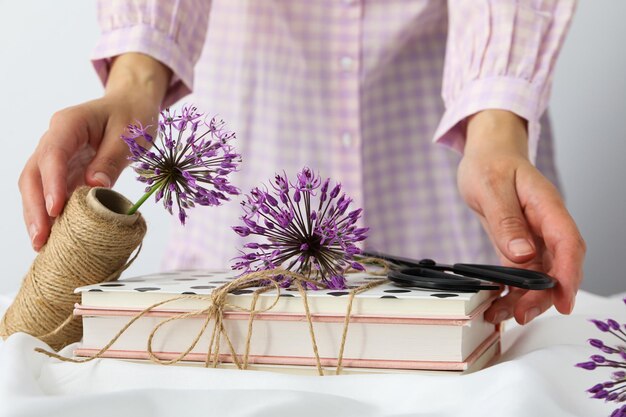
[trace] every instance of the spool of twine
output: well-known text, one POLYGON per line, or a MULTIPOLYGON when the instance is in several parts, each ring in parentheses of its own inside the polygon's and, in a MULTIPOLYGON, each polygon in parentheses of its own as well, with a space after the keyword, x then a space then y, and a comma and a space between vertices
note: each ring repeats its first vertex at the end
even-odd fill
POLYGON ((74 294, 74 289, 78 287, 117 279, 123 270, 132 262, 131 255, 140 244, 146 232, 146 224, 139 212, 132 215, 125 214, 133 204, 120 194, 109 189, 82 187, 74 191, 63 212, 53 225, 48 241, 34 260, 13 303, 6 312, 0 323, 0 335, 4 339, 16 332, 25 332, 40 339, 56 350, 82 339, 82 320, 73 317, 74 304, 80 301, 80 294, 74 294))

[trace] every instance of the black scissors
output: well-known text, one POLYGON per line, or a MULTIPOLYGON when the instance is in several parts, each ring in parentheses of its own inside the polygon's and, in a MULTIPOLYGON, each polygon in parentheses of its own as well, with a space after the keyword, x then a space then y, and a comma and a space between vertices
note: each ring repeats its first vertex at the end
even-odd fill
POLYGON ((390 255, 374 251, 363 251, 362 256, 380 258, 392 263, 392 267, 388 274, 388 279, 398 285, 457 292, 474 292, 480 290, 497 290, 501 287, 493 283, 533 290, 542 290, 552 288, 556 285, 556 280, 548 275, 540 272, 517 268, 492 265, 458 263, 453 265, 438 264, 431 259, 423 259, 419 261, 390 255))

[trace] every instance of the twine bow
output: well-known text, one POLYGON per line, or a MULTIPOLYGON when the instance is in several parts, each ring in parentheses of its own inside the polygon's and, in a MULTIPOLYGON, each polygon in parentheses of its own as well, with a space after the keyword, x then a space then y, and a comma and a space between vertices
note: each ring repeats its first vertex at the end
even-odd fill
MULTIPOLYGON (((124 325, 108 343, 91 357, 80 359, 69 358, 37 347, 35 351, 66 362, 83 363, 102 357, 109 348, 139 319, 156 308, 181 299, 194 299, 205 300, 209 299, 210 303, 207 307, 187 312, 175 314, 157 324, 152 330, 147 341, 147 350, 150 360, 161 365, 168 365, 180 362, 193 350, 209 326, 210 322, 214 321, 204 367, 217 367, 219 363, 221 338, 224 337, 233 363, 240 369, 247 369, 254 319, 257 314, 271 310, 279 302, 281 286, 273 277, 280 275, 291 280, 298 290, 302 298, 317 369, 320 376, 324 375, 321 363, 305 287, 306 283, 320 286, 319 282, 301 274, 279 268, 254 272, 243 275, 217 288, 209 295, 185 294, 155 303, 145 308, 124 325), (160 328, 169 322, 199 316, 205 316, 202 326, 188 347, 173 359, 163 360, 156 356, 152 346, 154 338, 160 328), (248 312, 248 328, 242 361, 235 350, 224 323, 224 314, 226 310, 248 312), (227 296, 231 292, 252 287, 259 287, 253 293, 253 297, 249 308, 240 307, 227 302, 227 296), (272 288, 276 290, 273 301, 266 308, 256 309, 258 297, 272 288)), ((355 295, 375 287, 385 282, 387 278, 382 278, 350 290, 340 346, 336 371, 337 375, 341 373, 344 351, 353 303, 355 295)), ((388 266, 386 262, 377 258, 365 258, 362 262, 384 266, 381 275, 386 275, 388 266)))

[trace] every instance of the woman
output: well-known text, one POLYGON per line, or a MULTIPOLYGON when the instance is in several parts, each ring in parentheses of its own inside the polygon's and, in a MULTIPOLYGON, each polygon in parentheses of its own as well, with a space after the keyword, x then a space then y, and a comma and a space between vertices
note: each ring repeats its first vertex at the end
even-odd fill
MULTIPOLYGON (((104 33, 93 55, 95 68, 106 86, 104 97, 57 112, 20 177, 25 221, 36 251, 46 242, 51 224, 77 183, 111 187, 127 163, 127 147, 118 137, 129 123, 154 121, 160 107, 168 106, 192 91, 198 108, 219 112, 239 138, 234 144, 245 160, 233 182, 245 191, 284 169, 290 176, 305 165, 337 181, 364 211, 364 223, 371 229, 367 247, 412 258, 430 257, 442 262, 493 262, 494 253, 506 264, 538 269, 556 277, 560 284, 553 290, 540 292, 513 290, 496 302, 484 316, 495 323, 513 317, 525 324, 554 304, 562 314, 571 312, 582 274, 585 245, 555 186, 549 129, 539 121, 547 106, 552 70, 573 13, 574 1, 442 1, 434 0, 236 1, 232 0, 159 2, 138 1, 101 2, 98 17, 104 33)), ((227 205, 191 215, 185 230, 175 229, 164 267, 225 267, 241 245, 229 227, 237 223, 238 211, 227 205)))

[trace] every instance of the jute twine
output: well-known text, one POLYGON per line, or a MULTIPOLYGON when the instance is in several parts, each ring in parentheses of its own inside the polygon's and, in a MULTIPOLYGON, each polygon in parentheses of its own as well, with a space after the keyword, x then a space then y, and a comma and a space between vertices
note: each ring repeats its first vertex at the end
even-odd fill
POLYGON ((74 289, 81 286, 115 280, 134 259, 128 259, 139 246, 146 232, 145 220, 139 214, 128 216, 119 211, 130 206, 130 202, 111 190, 100 188, 93 189, 88 198, 89 187, 81 187, 73 193, 60 217, 54 223, 49 239, 32 264, 13 303, 6 312, 0 323, 0 335, 4 339, 16 332, 25 332, 40 339, 56 350, 82 339, 82 320, 73 317, 74 304, 80 301, 80 294, 74 294, 74 289), (94 196, 102 197, 102 204, 94 203, 94 196), (114 199, 118 195, 123 201, 114 199))
MULTIPOLYGON (((104 347, 91 357, 79 359, 65 357, 56 353, 37 348, 35 350, 46 355, 66 362, 83 363, 102 357, 111 346, 139 319, 156 308, 181 299, 198 299, 211 301, 208 307, 174 315, 162 321, 153 328, 147 341, 147 350, 150 360, 161 365, 174 364, 184 359, 197 344, 213 320, 209 345, 206 351, 205 367, 217 367, 219 364, 221 340, 223 336, 228 348, 231 361, 240 369, 247 369, 254 319, 257 314, 271 310, 279 301, 281 288, 273 278, 278 275, 292 279, 292 285, 297 288, 302 298, 318 374, 324 375, 314 331, 313 320, 309 308, 306 287, 306 283, 320 286, 319 282, 303 275, 282 269, 274 269, 254 272, 241 276, 215 289, 208 295, 183 294, 154 304, 146 308, 133 317, 104 347), (168 360, 162 360, 155 355, 152 346, 153 339, 161 327, 171 321, 185 319, 199 316, 204 316, 203 324, 188 347, 175 358, 168 360), (236 352, 224 324, 224 314, 226 310, 247 312, 249 315, 247 332, 244 351, 241 355, 236 352), (228 293, 250 287, 259 287, 254 291, 250 307, 246 308, 231 304, 226 301, 228 293), (259 295, 271 289, 276 289, 275 297, 272 303, 263 309, 255 309, 259 295)), ((346 343, 353 303, 355 295, 375 287, 385 282, 387 278, 382 278, 350 290, 346 310, 344 325, 340 342, 336 374, 341 374, 344 348, 346 343)), ((388 265, 386 261, 376 258, 365 258, 360 262, 381 265, 383 270, 374 274, 386 277, 388 265)))

